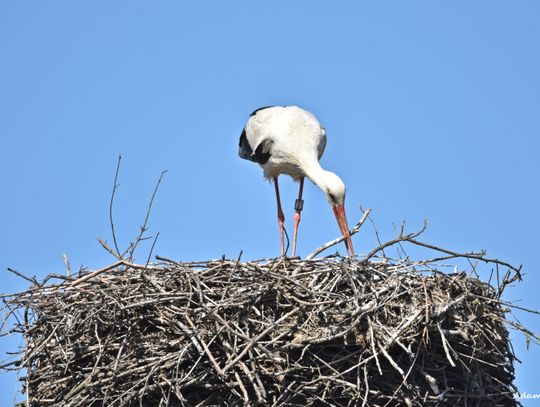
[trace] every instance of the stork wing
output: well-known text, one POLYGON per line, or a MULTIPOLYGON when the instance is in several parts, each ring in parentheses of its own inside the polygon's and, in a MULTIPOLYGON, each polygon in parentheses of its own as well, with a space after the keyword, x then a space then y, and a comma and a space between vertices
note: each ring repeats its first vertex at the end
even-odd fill
POLYGON ((318 147, 318 159, 320 160, 324 152, 326 146, 327 140, 325 128, 321 127, 321 136, 318 147))
POLYGON ((239 141, 239 156, 243 159, 249 160, 252 161, 257 162, 257 161, 253 155, 253 150, 249 143, 247 139, 246 134, 245 128, 244 128, 241 134, 239 141))
MULTIPOLYGON (((246 134, 246 130, 245 126, 240 136, 239 145, 239 156, 244 159, 263 164, 267 162, 270 156, 270 148, 271 142, 268 140, 257 140, 257 138, 250 137, 251 142, 259 143, 255 146, 251 145, 246 134)), ((260 111, 270 108, 275 106, 264 106, 253 111, 250 115, 250 120, 260 111)))
POLYGON ((245 159, 261 164, 265 164, 269 159, 271 155, 270 149, 273 143, 271 140, 267 139, 260 140, 254 151, 247 138, 245 128, 244 129, 241 134, 239 142, 239 156, 244 159, 245 159))

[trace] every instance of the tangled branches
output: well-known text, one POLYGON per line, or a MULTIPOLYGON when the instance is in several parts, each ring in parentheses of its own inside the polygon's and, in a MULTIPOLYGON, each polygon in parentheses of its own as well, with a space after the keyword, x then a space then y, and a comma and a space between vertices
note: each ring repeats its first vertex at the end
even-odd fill
MULTIPOLYGON (((5 308, 18 319, 11 332, 23 333, 27 344, 17 360, 3 368, 25 369, 24 390, 29 406, 140 406, 251 405, 466 406, 514 406, 514 358, 505 324, 509 305, 500 301, 500 290, 462 272, 443 274, 432 263, 382 259, 356 262, 334 257, 316 260, 274 259, 252 262, 225 259, 196 263, 179 263, 160 257, 157 263, 140 266, 123 259, 105 269, 75 277, 62 277, 58 284, 35 285, 25 292, 4 297, 5 308)), ((513 325, 531 335, 522 326, 513 325)))

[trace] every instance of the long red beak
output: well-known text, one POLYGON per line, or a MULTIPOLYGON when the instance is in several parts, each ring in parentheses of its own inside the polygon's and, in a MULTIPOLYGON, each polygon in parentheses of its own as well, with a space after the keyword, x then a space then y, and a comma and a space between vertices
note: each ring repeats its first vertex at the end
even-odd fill
POLYGON ((351 239, 347 220, 345 212, 344 205, 333 205, 333 210, 339 227, 342 234, 345 238, 344 242, 346 247, 349 258, 352 259, 355 257, 354 250, 351 239))

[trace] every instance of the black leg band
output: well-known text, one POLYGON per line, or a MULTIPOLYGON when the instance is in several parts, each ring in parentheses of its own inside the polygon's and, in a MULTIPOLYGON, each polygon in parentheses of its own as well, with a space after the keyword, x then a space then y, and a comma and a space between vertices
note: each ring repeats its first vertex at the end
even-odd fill
POLYGON ((301 212, 303 209, 304 202, 303 199, 296 199, 294 208, 296 212, 301 212))

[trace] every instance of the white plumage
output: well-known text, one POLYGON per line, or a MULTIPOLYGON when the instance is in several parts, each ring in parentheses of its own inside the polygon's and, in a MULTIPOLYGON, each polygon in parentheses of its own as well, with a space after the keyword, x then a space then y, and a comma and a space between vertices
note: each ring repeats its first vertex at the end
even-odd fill
POLYGON ((252 113, 240 137, 239 153, 240 157, 259 163, 263 169, 265 177, 274 180, 278 207, 278 221, 280 225, 282 253, 284 256, 283 229, 284 218, 279 197, 278 176, 285 173, 300 182, 300 191, 295 207, 295 223, 292 255, 295 255, 297 229, 303 204, 302 195, 304 177, 308 178, 324 192, 329 202, 332 206, 341 231, 346 238, 346 245, 350 257, 354 256, 344 209, 345 187, 340 178, 335 174, 322 168, 318 163, 326 147, 326 134, 325 130, 312 113, 295 106, 267 107, 258 109, 252 113))
POLYGON ((266 177, 270 178, 282 174, 286 174, 298 179, 305 175, 304 169, 307 165, 316 166, 325 149, 326 143, 326 133, 315 117, 310 113, 295 106, 287 107, 274 107, 261 110, 251 117, 245 128, 247 140, 254 151, 263 142, 263 152, 271 152, 271 156, 268 162, 262 165, 266 177))

